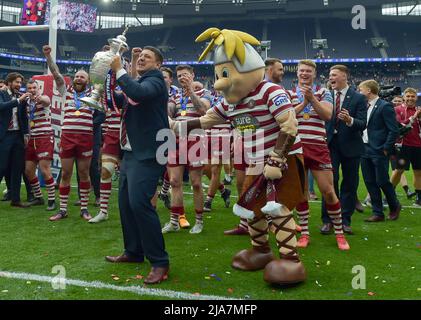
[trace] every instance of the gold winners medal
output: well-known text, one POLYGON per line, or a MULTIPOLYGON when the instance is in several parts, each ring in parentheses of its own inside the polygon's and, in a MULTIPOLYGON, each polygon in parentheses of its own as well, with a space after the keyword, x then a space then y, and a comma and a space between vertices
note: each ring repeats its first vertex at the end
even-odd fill
POLYGON ((305 121, 306 120, 309 120, 310 118, 310 117, 309 113, 304 113, 303 117, 305 121))
POLYGON ((181 116, 186 116, 187 113, 186 110, 182 110, 181 112, 181 116))
POLYGON ((31 128, 34 127, 35 123, 36 122, 32 121, 31 120, 30 125, 31 128))
POLYGON ((76 116, 80 116, 81 113, 78 109, 75 113, 76 116))

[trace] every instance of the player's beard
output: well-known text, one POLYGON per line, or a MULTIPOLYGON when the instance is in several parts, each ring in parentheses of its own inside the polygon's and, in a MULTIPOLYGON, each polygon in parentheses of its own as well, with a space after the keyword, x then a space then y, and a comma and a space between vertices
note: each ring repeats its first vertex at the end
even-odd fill
POLYGON ((82 92, 86 90, 87 85, 86 83, 82 84, 74 82, 73 83, 73 87, 76 92, 82 92))

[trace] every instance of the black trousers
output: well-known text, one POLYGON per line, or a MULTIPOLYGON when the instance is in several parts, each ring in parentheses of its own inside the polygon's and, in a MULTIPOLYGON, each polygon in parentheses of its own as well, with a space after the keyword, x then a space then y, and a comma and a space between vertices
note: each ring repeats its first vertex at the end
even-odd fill
POLYGON ((371 199, 373 214, 384 217, 381 190, 384 193, 391 211, 395 211, 399 204, 394 188, 390 181, 388 169, 389 169, 389 159, 384 156, 374 157, 367 157, 363 156, 361 160, 361 164, 364 181, 371 199))
POLYGON ((145 256, 154 267, 163 267, 169 265, 169 258, 166 251, 159 218, 156 211, 152 206, 151 201, 156 191, 159 179, 165 171, 165 167, 158 164, 155 159, 140 161, 134 158, 132 152, 124 152, 120 170, 119 191, 119 208, 124 240, 125 254, 139 261, 143 261, 145 256))
POLYGON ((20 202, 20 197, 21 181, 24 170, 25 160, 24 161, 25 153, 25 149, 24 144, 23 137, 20 131, 8 131, 5 136, 0 142, 0 181, 9 171, 10 177, 10 198, 12 202, 20 202))
MULTIPOLYGON (((344 225, 349 226, 351 225, 351 217, 355 210, 357 197, 357 192, 359 181, 359 173, 360 157, 346 157, 343 155, 334 140, 330 145, 330 152, 332 163, 334 179, 334 185, 335 191, 341 203, 342 215, 342 220, 344 225), (342 173, 342 180, 339 188, 339 171, 341 167, 342 173)), ((332 223, 325 207, 325 203, 323 198, 322 205, 322 219, 323 223, 332 223)))
MULTIPOLYGON (((23 179, 25 186, 28 200, 29 200, 31 195, 32 195, 32 188, 28 179, 24 173, 23 171, 22 177, 23 175, 23 179)), ((7 168, 4 176, 6 184, 7 190, 8 188, 8 193, 9 193, 11 189, 10 185, 10 181, 11 177, 9 176, 11 175, 10 162, 8 167, 9 168, 7 168)), ((0 181, 1 183, 1 178, 0 181)))

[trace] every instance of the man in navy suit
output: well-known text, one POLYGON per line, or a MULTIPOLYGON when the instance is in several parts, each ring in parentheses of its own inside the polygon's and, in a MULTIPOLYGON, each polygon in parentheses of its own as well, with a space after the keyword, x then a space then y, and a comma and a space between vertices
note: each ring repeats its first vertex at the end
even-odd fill
MULTIPOLYGON (((366 127, 367 115, 367 102, 365 97, 348 86, 348 82, 349 72, 347 67, 342 65, 336 65, 330 68, 329 80, 333 90, 334 106, 332 119, 326 123, 327 139, 331 157, 334 175, 334 182, 335 190, 341 202, 343 224, 345 233, 352 234, 351 223, 351 217, 355 209, 357 197, 357 192, 359 180, 359 169, 360 159, 364 151, 364 145, 362 139, 362 134, 366 127), (342 181, 339 189, 339 166, 342 170, 342 181)), ((321 231, 324 234, 329 234, 332 229, 332 224, 324 207, 322 216, 323 224, 321 231)))
POLYGON ((106 260, 112 262, 143 262, 145 257, 151 262, 152 268, 144 283, 149 284, 159 283, 168 278, 169 264, 169 259, 166 251, 158 215, 151 202, 156 192, 159 179, 165 171, 165 165, 158 163, 156 158, 157 150, 163 142, 157 141, 157 134, 161 129, 169 129, 167 103, 168 105, 168 91, 162 74, 159 69, 163 61, 163 57, 159 50, 153 47, 144 47, 136 61, 132 61, 132 65, 140 76, 137 80, 133 80, 123 68, 120 57, 116 56, 111 63, 111 68, 116 74, 117 81, 122 90, 128 96, 128 105, 123 108, 120 135, 120 142, 123 154, 120 172, 119 199, 120 214, 123 231, 125 251, 122 255, 113 257, 107 255, 106 260))
POLYGON ((364 221, 369 222, 379 222, 385 220, 383 210, 382 197, 381 190, 385 195, 390 209, 389 220, 398 220, 401 206, 396 196, 394 188, 389 178, 389 161, 388 157, 393 151, 395 142, 398 137, 399 133, 398 125, 394 108, 392 104, 379 98, 378 94, 380 90, 379 84, 374 80, 368 80, 363 82, 359 86, 360 92, 367 98, 369 102, 367 114, 367 128, 363 134, 363 140, 365 147, 365 152, 361 160, 361 164, 364 181, 371 198, 373 215, 364 221))
POLYGON ((20 193, 21 179, 24 168, 24 164, 25 146, 28 142, 29 136, 28 118, 26 109, 27 105, 27 99, 32 95, 29 93, 24 93, 22 96, 19 92, 24 78, 20 73, 13 72, 7 75, 6 82, 6 87, 0 91, 0 182, 9 169, 10 171, 10 197, 12 206, 24 208, 29 206, 20 201, 20 193))

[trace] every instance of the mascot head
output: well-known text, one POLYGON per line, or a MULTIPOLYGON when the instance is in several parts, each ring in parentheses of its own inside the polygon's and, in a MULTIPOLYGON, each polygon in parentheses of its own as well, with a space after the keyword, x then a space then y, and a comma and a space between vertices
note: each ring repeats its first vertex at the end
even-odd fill
POLYGON ((215 66, 215 81, 214 86, 215 90, 220 91, 228 103, 233 104, 237 104, 258 86, 264 77, 265 67, 265 63, 258 53, 252 46, 261 44, 258 40, 249 34, 240 31, 214 28, 209 28, 196 38, 196 42, 202 42, 210 39, 210 42, 200 57, 199 61, 206 59, 214 62, 215 66))

